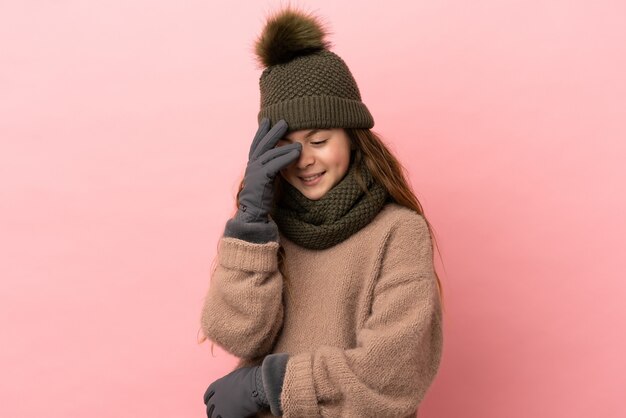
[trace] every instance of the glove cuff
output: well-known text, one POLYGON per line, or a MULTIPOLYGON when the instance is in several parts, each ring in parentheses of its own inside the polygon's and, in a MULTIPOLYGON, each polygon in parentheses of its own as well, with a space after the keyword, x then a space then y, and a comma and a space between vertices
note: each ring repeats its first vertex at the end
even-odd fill
POLYGON ((276 416, 282 416, 283 412, 280 397, 281 399, 282 388, 289 356, 288 353, 277 353, 266 356, 261 366, 261 370, 263 379, 263 384, 268 403, 272 414, 276 416))
POLYGON ((279 242, 279 237, 278 228, 275 222, 271 220, 267 222, 245 222, 240 216, 236 215, 233 219, 229 219, 226 224, 223 236, 244 240, 253 243, 266 243, 272 241, 279 242))
POLYGON ((256 393, 252 393, 255 398, 256 396, 256 400, 259 405, 265 408, 270 407, 266 394, 265 388, 264 388, 262 375, 261 366, 256 366, 254 371, 255 379, 256 393))

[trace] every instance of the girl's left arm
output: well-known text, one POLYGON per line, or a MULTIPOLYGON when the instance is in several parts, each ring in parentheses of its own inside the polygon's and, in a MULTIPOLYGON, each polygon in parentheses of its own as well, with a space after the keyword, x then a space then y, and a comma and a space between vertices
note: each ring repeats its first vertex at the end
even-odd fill
MULTIPOLYGON (((430 236, 424 219, 420 215, 403 219, 394 226, 387 240, 382 256, 380 274, 375 287, 370 313, 362 328, 357 333, 356 346, 350 349, 328 346, 290 356, 286 362, 284 380, 278 383, 282 388, 279 398, 281 411, 285 417, 318 416, 396 417, 410 415, 415 412, 438 371, 442 350, 442 317, 438 290, 433 268, 430 236)), ((265 358, 268 363, 276 353, 265 358)))

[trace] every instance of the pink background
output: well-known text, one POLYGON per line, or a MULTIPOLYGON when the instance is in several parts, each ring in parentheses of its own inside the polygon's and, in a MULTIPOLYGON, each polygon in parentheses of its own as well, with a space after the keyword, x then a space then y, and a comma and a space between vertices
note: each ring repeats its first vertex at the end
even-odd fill
MULTIPOLYGON (((267 13, 280 5, 279 1, 28 1, 0 2, 0 330, 0 404, 6 417, 204 417, 202 396, 209 383, 229 372, 237 360, 217 347, 212 358, 209 344, 196 344, 200 310, 219 236, 234 207, 234 197, 256 126, 259 71, 250 49, 267 13)), ((423 403, 421 417, 501 418, 624 417, 623 392, 626 386, 624 276, 626 117, 626 4, 621 1, 403 1, 371 2, 327 0, 295 3, 324 15, 331 27, 334 50, 347 61, 382 134, 410 172, 411 181, 435 229, 444 265, 437 260, 446 296, 445 349, 440 372, 423 403)))

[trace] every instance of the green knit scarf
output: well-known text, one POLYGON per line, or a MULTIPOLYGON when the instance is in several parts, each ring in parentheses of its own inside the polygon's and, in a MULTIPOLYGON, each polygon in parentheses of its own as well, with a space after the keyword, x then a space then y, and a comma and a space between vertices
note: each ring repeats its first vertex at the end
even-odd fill
POLYGON ((331 247, 344 240, 368 224, 379 212, 387 201, 388 194, 384 187, 375 181, 363 161, 360 165, 360 170, 370 195, 363 191, 356 181, 356 164, 352 164, 343 179, 318 200, 310 200, 294 187, 281 178, 283 191, 281 199, 277 202, 272 211, 271 216, 278 226, 280 231, 289 239, 302 247, 319 250, 331 247))

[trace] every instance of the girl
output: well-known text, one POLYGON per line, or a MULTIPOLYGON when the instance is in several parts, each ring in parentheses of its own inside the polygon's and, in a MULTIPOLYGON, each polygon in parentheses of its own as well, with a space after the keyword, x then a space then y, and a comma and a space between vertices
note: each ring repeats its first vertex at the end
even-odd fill
POLYGON ((371 129, 374 121, 345 62, 329 49, 324 26, 311 14, 289 8, 270 16, 256 44, 256 54, 265 68, 260 78, 261 104, 258 129, 250 147, 247 168, 237 196, 237 213, 227 223, 218 247, 218 259, 201 314, 201 326, 204 336, 241 359, 233 372, 211 383, 203 396, 208 418, 273 417, 413 417, 438 370, 442 348, 442 324, 440 282, 434 268, 430 228, 419 203, 407 183, 400 164, 371 129))

